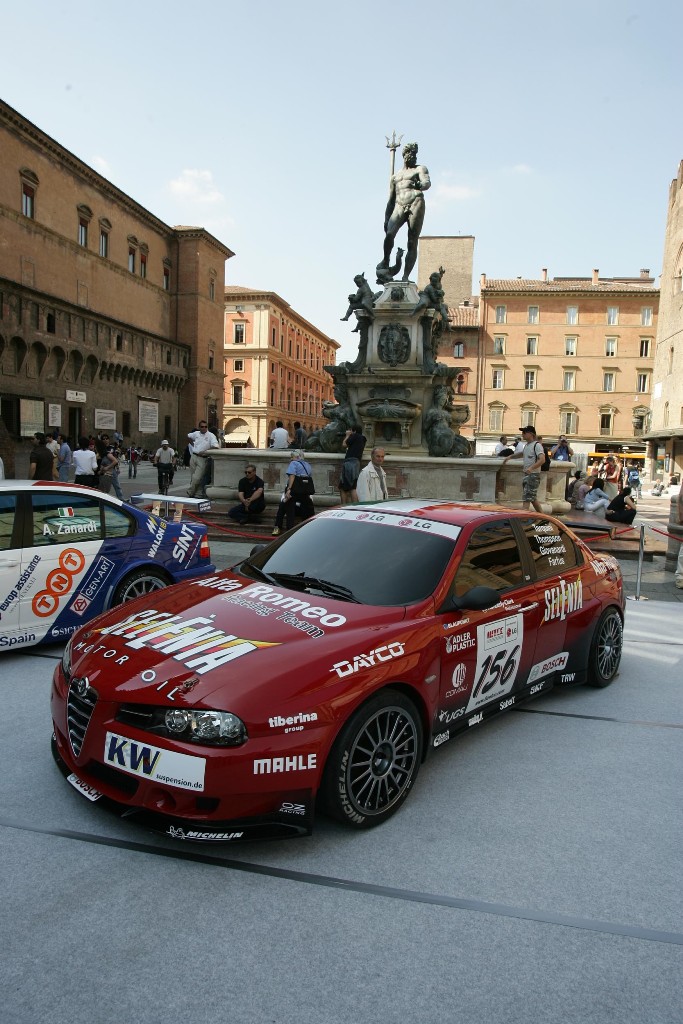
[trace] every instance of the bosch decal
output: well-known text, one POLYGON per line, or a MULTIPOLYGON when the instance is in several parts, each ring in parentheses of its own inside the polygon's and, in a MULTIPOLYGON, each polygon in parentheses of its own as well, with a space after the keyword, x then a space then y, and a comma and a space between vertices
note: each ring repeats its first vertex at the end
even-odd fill
POLYGON ((527 682, 532 682, 539 678, 550 674, 553 672, 562 670, 566 666, 569 656, 568 652, 561 652, 532 667, 527 682))

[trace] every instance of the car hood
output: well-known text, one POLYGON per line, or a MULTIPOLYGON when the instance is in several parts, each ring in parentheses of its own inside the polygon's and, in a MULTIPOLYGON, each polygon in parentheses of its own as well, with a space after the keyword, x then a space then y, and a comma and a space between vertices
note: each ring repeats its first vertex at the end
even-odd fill
POLYGON ((398 627, 407 614, 404 607, 372 607, 296 591, 224 572, 150 595, 101 616, 72 638, 71 677, 85 676, 103 700, 155 703, 173 692, 173 703, 182 706, 234 706, 239 697, 264 688, 271 692, 314 689, 338 661, 351 652, 380 644, 393 623, 398 627))

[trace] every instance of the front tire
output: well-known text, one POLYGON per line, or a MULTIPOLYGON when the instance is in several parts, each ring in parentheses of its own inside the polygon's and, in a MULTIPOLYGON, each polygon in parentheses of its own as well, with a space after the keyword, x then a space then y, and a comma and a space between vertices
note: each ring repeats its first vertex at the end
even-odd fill
POLYGON ((608 608, 602 613, 594 632, 589 653, 588 672, 587 682, 590 686, 602 688, 610 684, 618 673, 622 653, 623 639, 623 625, 621 617, 615 608, 608 608))
POLYGON ((112 602, 112 607, 148 594, 168 586, 168 579, 156 570, 143 568, 129 574, 117 585, 112 602))
POLYGON ((419 714, 413 702, 395 690, 384 690, 355 711, 340 733, 327 760, 321 793, 325 812, 354 828, 368 828, 381 824, 398 810, 407 797, 419 771, 422 750, 423 730, 419 714))

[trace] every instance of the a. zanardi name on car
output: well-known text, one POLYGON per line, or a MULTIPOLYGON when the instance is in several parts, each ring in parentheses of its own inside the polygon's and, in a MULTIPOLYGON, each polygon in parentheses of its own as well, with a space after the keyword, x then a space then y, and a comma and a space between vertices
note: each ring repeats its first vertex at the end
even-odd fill
POLYGON ((320 512, 317 518, 332 518, 371 524, 379 524, 404 529, 408 529, 456 540, 461 532, 460 527, 416 516, 411 516, 394 512, 374 512, 367 510, 334 509, 320 512))
POLYGON ((558 581, 557 585, 545 590, 545 608, 543 621, 547 622, 556 619, 564 620, 567 615, 583 607, 582 581, 580 577, 573 581, 568 582, 561 578, 558 581))
MULTIPOLYGON (((166 655, 172 655, 174 659, 193 669, 200 675, 259 649, 278 646, 278 643, 243 638, 216 628, 213 621, 216 615, 188 617, 151 610, 146 610, 131 615, 119 623, 98 630, 99 634, 124 637, 126 647, 137 649, 148 648, 166 655)), ((82 645, 76 644, 74 649, 79 650, 82 645)))

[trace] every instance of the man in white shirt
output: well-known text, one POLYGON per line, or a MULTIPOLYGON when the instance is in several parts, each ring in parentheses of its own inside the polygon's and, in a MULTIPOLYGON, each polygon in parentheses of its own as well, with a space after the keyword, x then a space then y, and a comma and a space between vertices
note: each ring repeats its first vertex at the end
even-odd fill
POLYGON ((290 447, 290 439, 287 431, 284 427, 282 421, 278 420, 275 427, 270 434, 270 447, 274 449, 278 449, 282 450, 290 447))
POLYGON ((211 450, 218 449, 218 441, 214 434, 208 431, 207 421, 201 420, 197 431, 189 432, 188 437, 191 455, 190 468, 191 480, 187 494, 192 497, 197 496, 197 492, 203 493, 203 480, 207 466, 206 457, 211 450))
POLYGON ((162 493, 164 485, 169 486, 173 484, 173 475, 175 451, 169 444, 169 440, 165 439, 161 441, 161 446, 156 452, 153 458, 153 462, 157 465, 159 491, 162 493))
POLYGON ((371 453, 371 462, 363 469, 359 475, 356 489, 359 501, 363 502, 387 500, 388 496, 386 477, 383 467, 385 456, 385 449, 376 446, 371 453))

